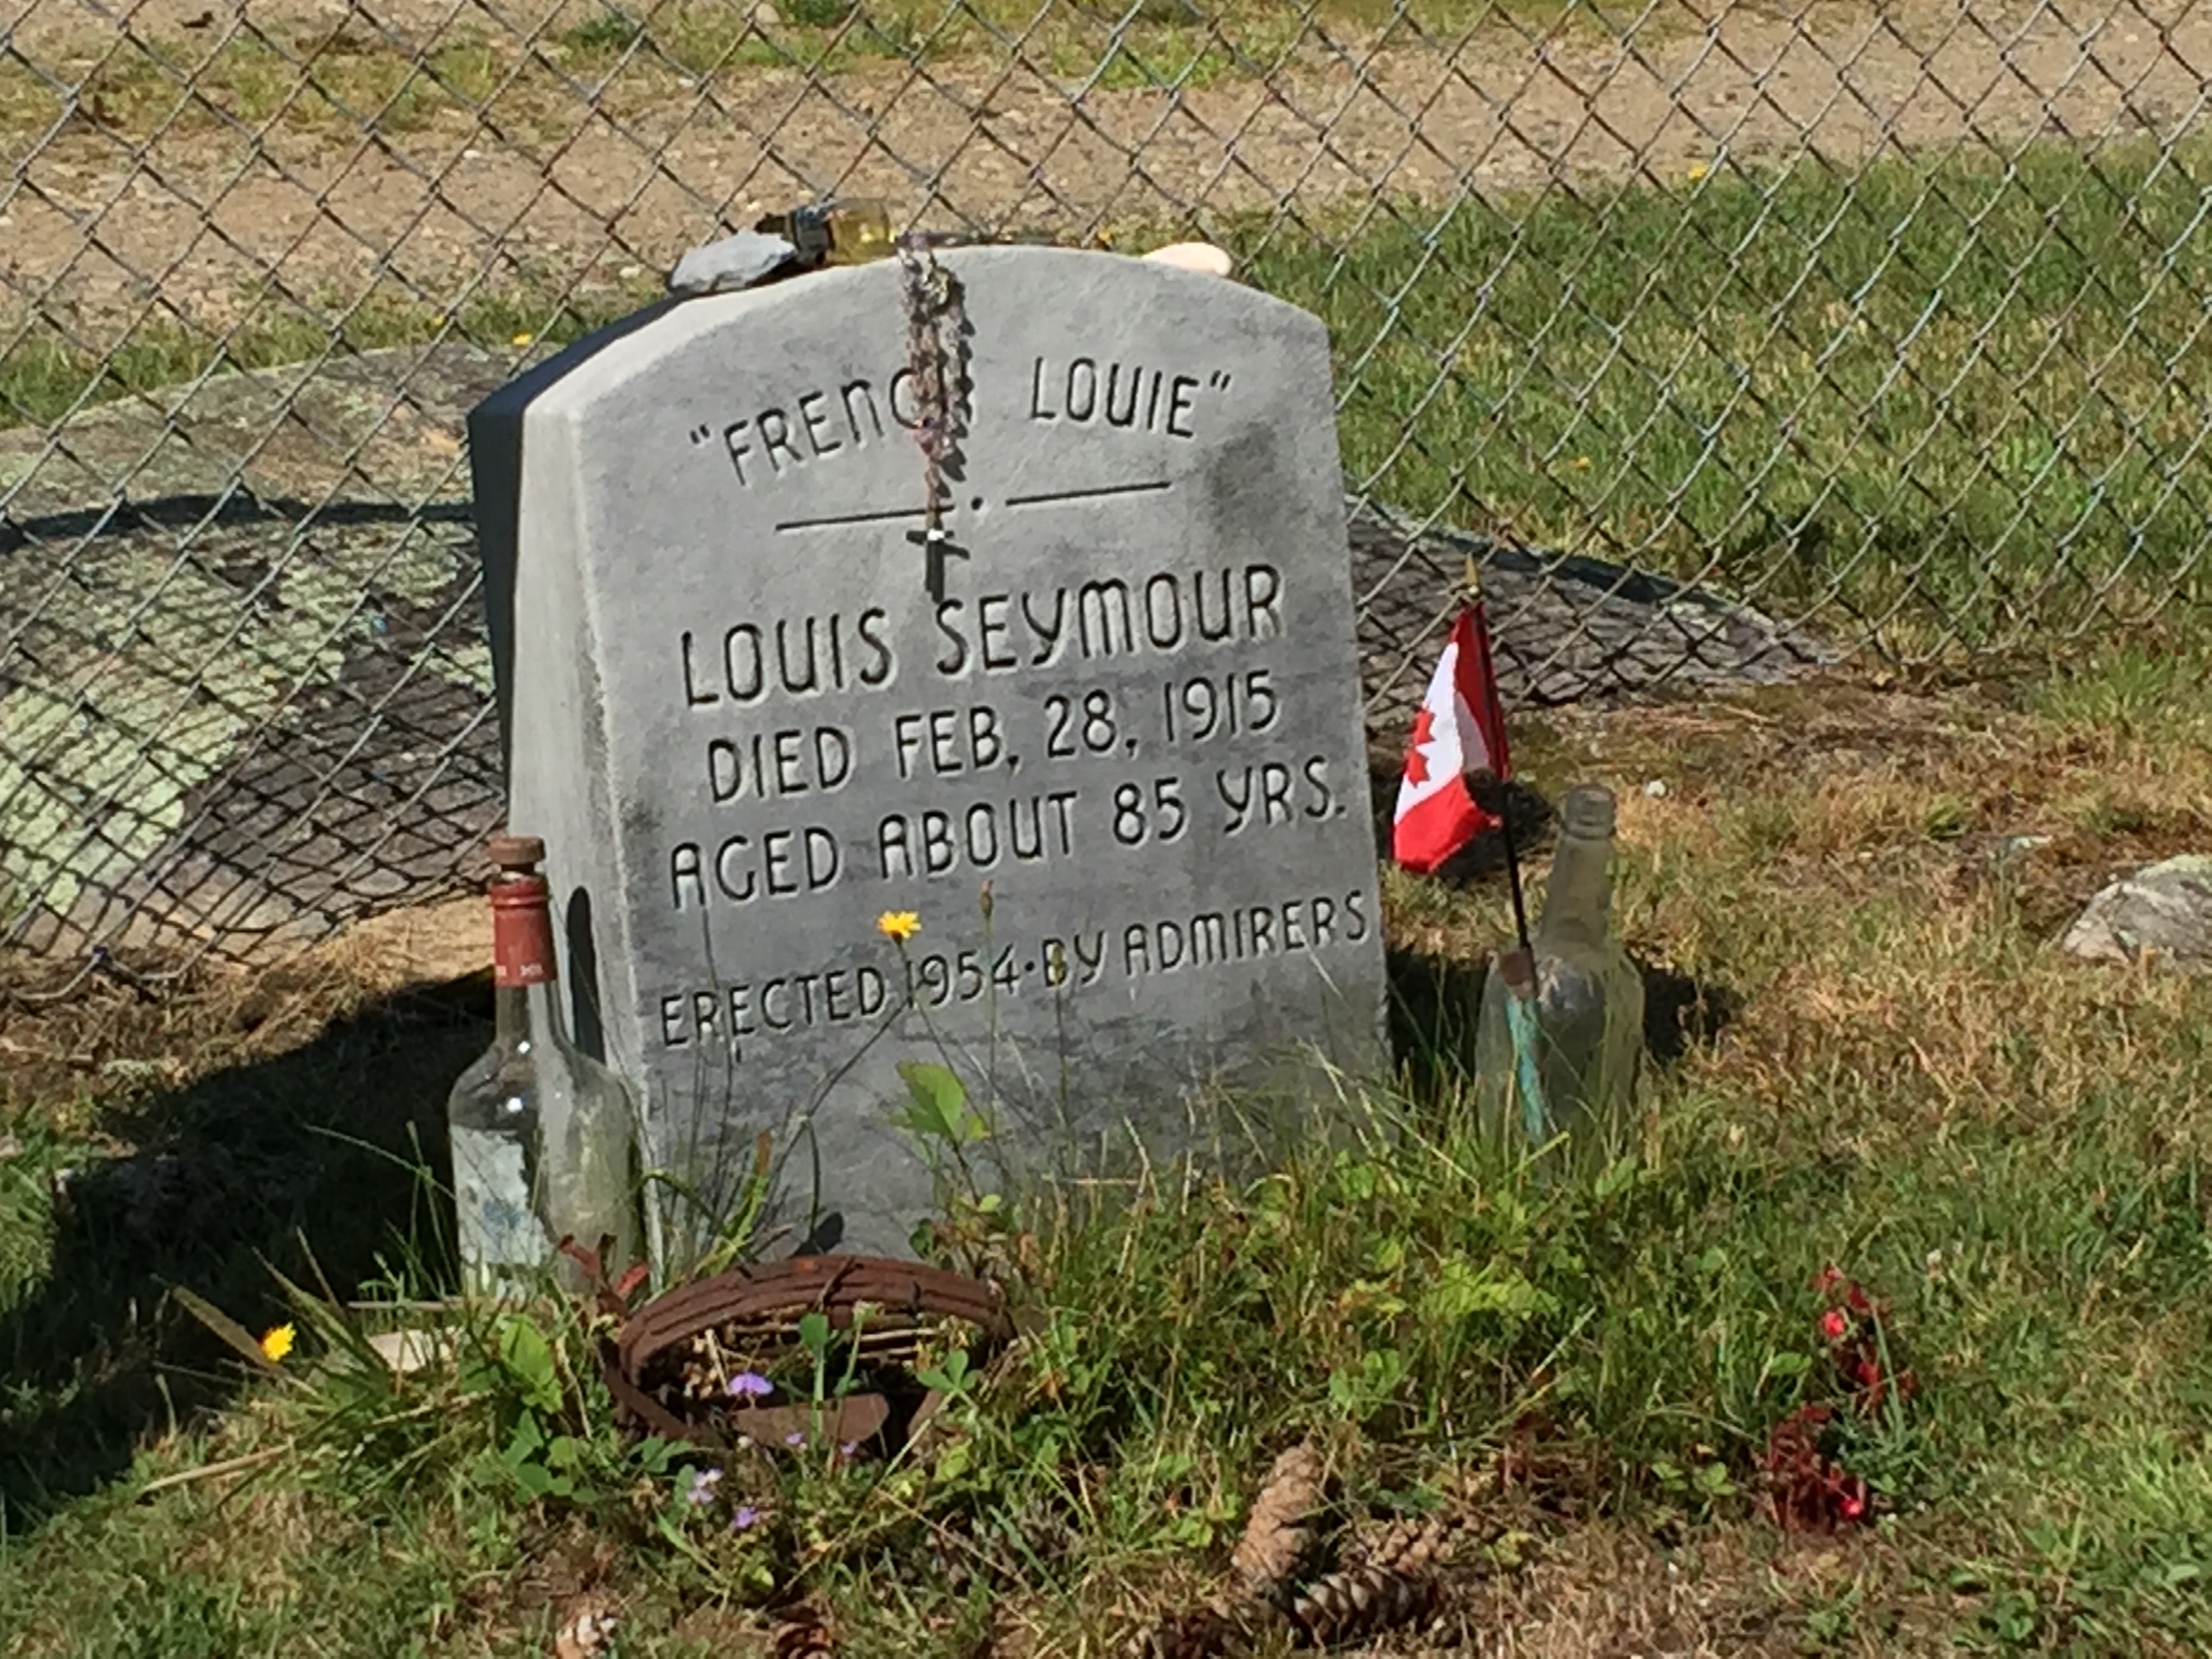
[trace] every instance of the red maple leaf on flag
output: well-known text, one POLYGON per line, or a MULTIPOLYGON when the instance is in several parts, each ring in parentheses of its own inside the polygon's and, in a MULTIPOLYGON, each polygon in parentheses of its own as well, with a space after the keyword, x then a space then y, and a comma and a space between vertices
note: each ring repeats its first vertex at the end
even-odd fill
POLYGON ((1416 714, 1393 821, 1392 854, 1403 866, 1424 874, 1435 872, 1477 835, 1500 821, 1475 799, 1467 782, 1467 773, 1480 769, 1503 782, 1509 775, 1504 730, 1484 614, 1479 605, 1461 612, 1416 714))
POLYGON ((1416 785, 1427 782, 1428 774, 1424 750, 1432 737, 1433 714, 1431 708, 1425 705, 1419 708, 1413 732, 1412 748, 1407 763, 1405 776, 1416 785))

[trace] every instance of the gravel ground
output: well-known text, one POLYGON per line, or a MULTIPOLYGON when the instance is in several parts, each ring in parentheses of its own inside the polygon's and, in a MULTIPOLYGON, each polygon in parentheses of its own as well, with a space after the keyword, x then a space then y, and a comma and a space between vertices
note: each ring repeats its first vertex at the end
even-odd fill
MULTIPOLYGON (((1680 185, 1691 168, 1813 153, 1838 166, 1965 142, 2002 154, 2046 133, 2091 141, 2177 134, 2199 120, 2212 63, 2212 9, 2182 0, 2088 0, 2078 8, 1966 0, 1753 4, 1668 0, 1642 11, 1577 12, 1542 31, 1497 15, 1456 39, 1357 35, 1318 21, 1266 80, 1229 74, 1180 90, 1084 88, 1079 69, 1035 46, 988 60, 869 64, 824 79, 778 68, 739 68, 702 82, 641 66, 601 78, 568 64, 554 24, 495 4, 367 0, 349 7, 278 0, 241 13, 189 0, 148 0, 130 13, 134 37, 169 42, 182 79, 242 22, 309 67, 282 76, 337 75, 334 39, 351 51, 431 49, 474 36, 537 65, 477 110, 434 109, 375 130, 293 111, 270 121, 226 123, 186 98, 166 125, 152 106, 109 128, 87 112, 55 126, 33 94, 0 137, 16 182, 0 187, 0 328, 34 313, 97 342, 143 315, 227 327, 282 294, 319 305, 379 288, 441 304, 482 283, 612 283, 627 267, 660 270, 728 219, 830 189, 878 196, 982 231, 1031 226, 1066 235, 1117 219, 1188 222, 1294 201, 1301 216, 1389 198, 1486 198, 1634 177, 1680 185)), ((0 3, 15 52, 49 82, 80 80, 114 27, 79 0, 0 3)))

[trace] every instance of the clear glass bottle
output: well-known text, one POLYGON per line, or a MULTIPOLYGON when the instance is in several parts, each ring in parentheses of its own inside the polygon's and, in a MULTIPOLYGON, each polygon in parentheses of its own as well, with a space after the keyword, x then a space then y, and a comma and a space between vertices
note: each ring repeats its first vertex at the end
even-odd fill
POLYGON ((456 1081, 448 1103, 460 1259, 469 1290, 507 1295, 550 1264, 570 1289, 581 1288, 581 1273, 556 1249, 563 1236, 592 1249, 608 1235, 615 1241, 604 1267, 611 1279, 637 1259, 638 1232, 633 1170, 634 1108, 629 1091, 617 1074, 574 1048, 568 1037, 558 982, 547 884, 538 872, 544 846, 534 837, 501 836, 492 840, 495 1034, 492 1046, 456 1081))
POLYGON ((1485 1134, 1529 1151, 1538 1143, 1565 1142, 1554 1157, 1583 1171, 1595 1170, 1626 1151, 1633 1091, 1644 1048, 1644 989, 1640 974, 1614 937, 1610 926, 1610 863, 1615 830, 1615 799, 1602 787, 1582 787, 1569 791, 1561 805, 1561 830, 1540 915, 1531 940, 1533 964, 1511 951, 1494 959, 1486 981, 1477 1029, 1475 1069, 1479 1113, 1485 1134), (1510 1002, 1517 997, 1524 1011, 1533 1003, 1536 1081, 1541 1095, 1540 1111, 1531 1111, 1516 1051, 1510 1002))

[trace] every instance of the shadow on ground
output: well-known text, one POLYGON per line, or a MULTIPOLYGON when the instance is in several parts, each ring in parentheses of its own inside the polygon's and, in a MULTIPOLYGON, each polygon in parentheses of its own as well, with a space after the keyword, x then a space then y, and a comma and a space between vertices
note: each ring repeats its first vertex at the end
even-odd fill
MULTIPOLYGON (((94 1130, 135 1150, 64 1170, 71 1155, 21 1115, 21 1150, 0 1171, 0 1243, 9 1259, 1 1295, 0 1534, 21 1533, 68 1498, 89 1492, 125 1472, 139 1444, 234 1390, 241 1369, 167 1294, 183 1285, 257 1332, 286 1316, 276 1274, 346 1294, 403 1260, 413 1240, 436 1252, 442 1234, 421 1168, 444 1184, 444 1100, 453 1079, 490 1037, 488 975, 377 999, 330 1024, 304 1045, 230 1066, 173 1089, 155 1089, 97 1113, 94 1130)), ((105 1076, 146 1053, 178 1050, 160 1011, 149 1007, 108 1033, 118 1056, 100 1064, 105 1076)), ((48 1017, 30 1028, 68 1038, 67 1023, 48 1017)))
MULTIPOLYGON (((1388 954, 1391 1037, 1415 1098, 1426 1101, 1447 1097, 1473 1076, 1477 1017, 1489 962, 1488 950, 1452 959, 1393 948, 1388 954)), ((1741 1009, 1741 995, 1727 986, 1698 981, 1631 955, 1645 984, 1644 1040, 1650 1060, 1672 1066, 1697 1047, 1710 1043, 1741 1009)))
MULTIPOLYGON (((1495 940, 1468 941, 1465 953, 1446 956, 1392 948, 1387 956, 1391 1039, 1416 1098, 1434 1100, 1464 1085, 1473 1073, 1479 1009, 1495 940)), ((1741 1012, 1742 996, 1728 985, 1697 980, 1630 952, 1644 986, 1644 1048, 1649 1060, 1669 1066, 1695 1048, 1710 1043, 1741 1012)))
MULTIPOLYGON (((347 1294, 401 1264, 413 1248, 441 1260, 445 1220, 430 1182, 445 1184, 445 1092, 490 1036, 488 974, 371 999, 325 1024, 312 1012, 270 1023, 250 1004, 137 1000, 118 992, 4 1025, 5 1052, 42 1055, 4 1079, 0 1102, 13 1104, 14 1152, 0 1157, 0 1536, 33 1528, 58 1504, 94 1492, 126 1472, 139 1446, 234 1393, 240 1364, 181 1310, 169 1292, 185 1285, 256 1332, 287 1316, 278 1273, 303 1286, 347 1294), (208 1055, 206 1074, 169 1087, 137 1084, 173 1056, 208 1055), (45 1126, 57 1104, 90 1098, 88 1130, 65 1142, 45 1126), (100 1140, 132 1149, 120 1157, 84 1150, 100 1140), (292 1024, 315 1021, 295 1041, 292 1024)), ((1392 952, 1392 1030, 1418 1093, 1433 1099, 1457 1085, 1470 1063, 1487 940, 1448 959, 1392 952)), ((1647 967, 1647 1041, 1655 1057, 1671 1060, 1708 1037, 1735 1012, 1734 994, 1647 967)), ((1492 879, 1480 847, 1470 853, 1467 879, 1492 879)))
MULTIPOLYGON (((1468 938, 1463 949, 1444 955, 1393 949, 1388 953, 1391 1038, 1417 1098, 1434 1099, 1464 1084, 1472 1074, 1477 1017, 1490 957, 1499 939, 1468 938)), ((1711 1039, 1741 1010, 1741 995, 1724 985, 1703 983, 1650 962, 1636 959, 1645 987, 1645 1048, 1650 1059, 1669 1066, 1711 1039)), ((1486 778, 1471 787, 1477 804, 1495 820, 1512 827, 1514 855, 1524 862, 1548 856, 1556 838, 1557 812, 1545 798, 1519 781, 1500 785, 1486 778)), ((1505 836, 1496 828, 1479 835, 1431 874, 1434 880, 1454 887, 1492 886, 1503 894, 1510 864, 1505 836)), ((1392 818, 1398 779, 1370 769, 1378 856, 1392 860, 1392 818)), ((1539 907, 1539 894, 1528 896, 1532 911, 1539 907)))

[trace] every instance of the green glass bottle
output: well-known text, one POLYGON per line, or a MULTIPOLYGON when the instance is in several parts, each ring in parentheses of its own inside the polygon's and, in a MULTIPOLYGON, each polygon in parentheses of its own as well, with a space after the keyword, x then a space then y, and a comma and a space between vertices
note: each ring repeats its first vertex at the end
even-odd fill
POLYGON ((1527 1152, 1551 1146, 1545 1164, 1589 1172, 1601 1169, 1627 1149, 1633 1095, 1644 1048, 1644 993, 1642 978, 1612 931, 1610 865, 1615 831, 1615 799, 1602 787, 1582 787, 1569 791, 1561 805, 1559 837, 1539 921, 1531 938, 1533 964, 1510 951, 1494 959, 1486 981, 1477 1028, 1475 1075, 1480 1122, 1486 1137, 1527 1152), (1533 1036, 1534 1054, 1528 1057, 1515 1040, 1516 1012, 1533 1036))

